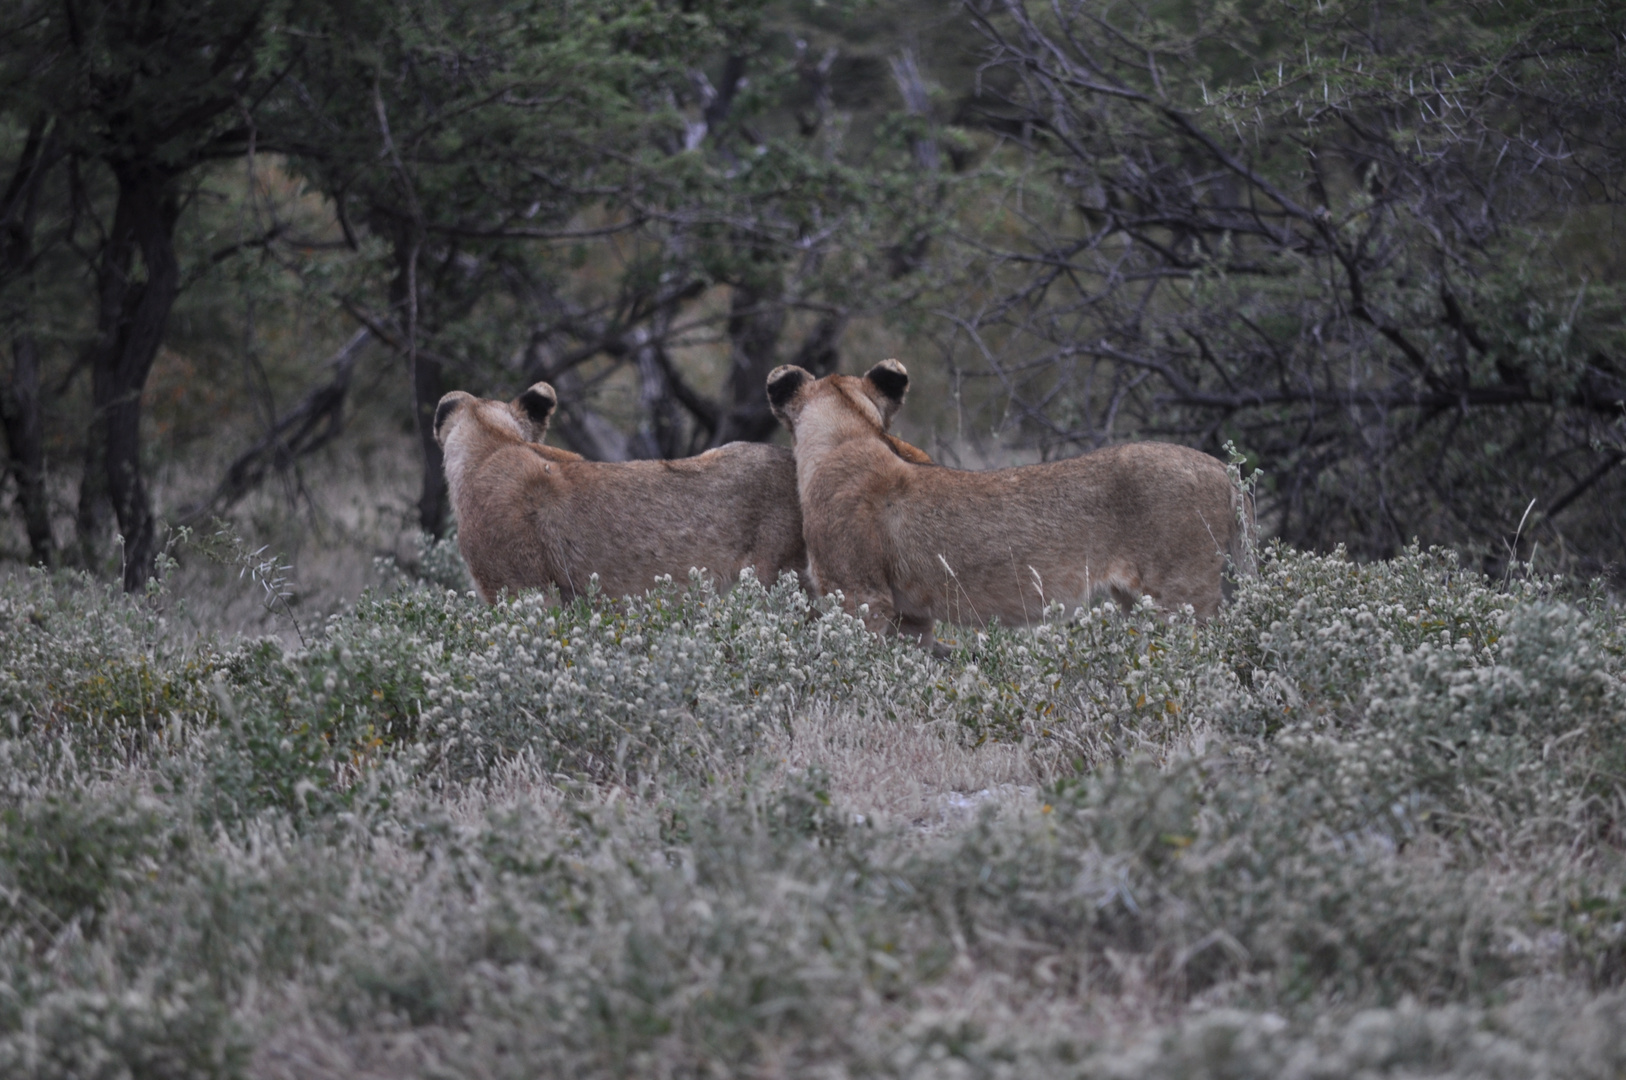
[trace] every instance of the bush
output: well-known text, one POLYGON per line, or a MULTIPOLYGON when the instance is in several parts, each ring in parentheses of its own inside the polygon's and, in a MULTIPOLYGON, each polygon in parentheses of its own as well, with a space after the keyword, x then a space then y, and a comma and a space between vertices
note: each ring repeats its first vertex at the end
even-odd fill
POLYGON ((591 595, 565 606, 533 593, 487 607, 468 594, 410 580, 306 631, 307 641, 184 639, 167 626, 163 592, 130 602, 79 579, 23 575, 0 586, 8 738, 0 739, 0 1064, 20 1075, 221 1075, 310 1057, 349 1071, 408 1072, 430 1056, 457 1072, 578 1075, 767 1069, 909 1075, 1101 1075, 1609 1072, 1625 944, 1626 868, 1617 854, 1625 693, 1621 610, 1541 581, 1484 582, 1435 551, 1369 565, 1275 549, 1211 624, 1139 610, 1049 611, 1035 628, 962 634, 947 661, 871 635, 836 605, 746 577, 725 594, 696 579, 622 602, 591 595), (780 762, 813 716, 858 715, 879 743, 905 730, 971 748, 1015 745, 1049 782, 988 795, 973 820, 919 827, 844 804, 838 764, 780 762), (1550 1038, 1536 1019, 1558 1009, 1572 1036, 1550 1038))

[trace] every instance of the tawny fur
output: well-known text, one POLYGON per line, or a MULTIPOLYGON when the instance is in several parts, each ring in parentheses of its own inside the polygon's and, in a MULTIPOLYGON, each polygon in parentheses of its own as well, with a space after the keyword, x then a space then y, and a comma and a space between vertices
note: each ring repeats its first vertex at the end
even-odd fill
POLYGON ((479 399, 459 391, 444 396, 435 417, 462 555, 482 596, 490 603, 501 593, 556 585, 566 601, 582 593, 595 572, 603 592, 613 597, 644 592, 664 574, 681 581, 697 566, 726 587, 750 566, 764 583, 773 584, 786 570, 801 574, 806 566, 792 452, 772 445, 735 443, 683 460, 598 463, 540 444, 557 397, 551 386, 540 382, 510 403, 479 399))
POLYGON ((882 438, 908 387, 907 373, 897 361, 884 361, 862 377, 833 375, 817 380, 798 367, 781 367, 769 375, 768 393, 776 415, 791 429, 812 585, 821 594, 840 590, 850 611, 867 604, 866 624, 878 633, 903 633, 932 646, 934 620, 973 625, 1026 625, 1038 619, 1047 604, 1087 605, 1106 595, 1127 606, 1145 594, 1166 610, 1189 604, 1200 618, 1212 617, 1220 606, 1226 559, 1242 557, 1237 497, 1222 463, 1187 447, 1158 443, 1123 444, 1060 462, 978 472, 911 463, 891 452, 882 438))

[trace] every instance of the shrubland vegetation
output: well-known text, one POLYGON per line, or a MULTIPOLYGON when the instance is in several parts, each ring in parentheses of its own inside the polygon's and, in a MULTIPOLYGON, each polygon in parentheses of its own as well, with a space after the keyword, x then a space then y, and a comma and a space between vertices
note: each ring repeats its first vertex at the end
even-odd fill
POLYGON ((533 593, 487 607, 468 592, 454 554, 441 544, 393 586, 302 632, 304 644, 183 634, 180 601, 155 584, 140 598, 73 576, 11 578, 0 601, 4 782, 0 834, 0 1063, 16 1076, 685 1075, 1129 1076, 1610 1075, 1625 1066, 1626 874, 1618 849, 1626 770, 1626 619, 1603 598, 1530 576, 1490 583, 1438 550, 1367 564, 1273 548, 1212 624, 1139 612, 1052 610, 1035 629, 964 635, 948 660, 874 637, 832 604, 747 578, 728 593, 676 582, 622 604, 595 597, 560 607, 533 593))

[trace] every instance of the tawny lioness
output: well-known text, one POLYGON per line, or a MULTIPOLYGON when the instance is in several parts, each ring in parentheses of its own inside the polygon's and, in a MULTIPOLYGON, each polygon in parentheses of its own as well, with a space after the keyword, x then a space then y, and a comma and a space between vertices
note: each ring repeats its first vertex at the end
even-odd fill
POLYGON ((773 411, 793 433, 798 488, 812 585, 820 593, 840 591, 850 611, 867 604, 866 624, 878 633, 902 633, 932 647, 934 622, 1028 624, 1039 617, 1047 603, 1059 601, 1071 608, 1107 594, 1126 606, 1146 594, 1166 610, 1189 604, 1204 619, 1217 612, 1227 557, 1240 558, 1242 533, 1237 495, 1221 462, 1187 447, 1157 443, 1120 444, 1065 461, 977 472, 912 463, 889 451, 882 437, 903 400, 909 380, 903 364, 887 359, 861 377, 832 375, 817 379, 797 366, 780 366, 768 377, 767 392, 773 411))
POLYGON ((681 581, 697 566, 725 586, 750 566, 764 583, 773 584, 784 571, 805 572, 805 556, 791 451, 771 445, 734 443, 682 460, 599 463, 540 443, 558 400, 553 387, 540 381, 510 403, 480 399, 459 391, 444 395, 436 410, 435 425, 458 527, 459 548, 482 596, 491 603, 500 592, 556 585, 567 601, 584 591, 592 574, 598 574, 601 590, 612 596, 642 593, 664 574, 681 581))

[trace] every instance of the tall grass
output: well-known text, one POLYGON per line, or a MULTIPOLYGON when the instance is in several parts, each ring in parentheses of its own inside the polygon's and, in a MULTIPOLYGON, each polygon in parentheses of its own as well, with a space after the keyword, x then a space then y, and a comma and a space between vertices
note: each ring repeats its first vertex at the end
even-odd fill
POLYGON ((1626 870, 1620 856, 1626 709, 1626 618, 1603 598, 1530 577, 1489 583, 1436 550, 1366 565, 1272 548, 1217 620, 1054 609, 1032 630, 961 633, 948 661, 871 636, 836 607, 748 577, 721 596, 696 578, 620 604, 595 596, 561 607, 539 593, 479 604, 444 546, 427 550, 412 576, 303 631, 307 643, 178 633, 162 592, 131 600, 81 578, 19 575, 0 589, 0 1076, 709 1075, 1090 1076, 1617 1075, 1626 1065, 1626 870))

